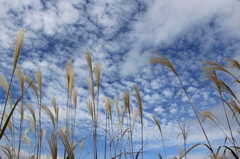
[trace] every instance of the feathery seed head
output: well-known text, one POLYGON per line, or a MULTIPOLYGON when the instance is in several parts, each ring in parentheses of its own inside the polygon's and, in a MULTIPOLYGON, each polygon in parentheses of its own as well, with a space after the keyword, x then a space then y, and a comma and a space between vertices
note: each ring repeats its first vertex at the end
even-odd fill
POLYGON ((31 139, 26 135, 25 135, 22 137, 24 142, 26 142, 28 146, 29 151, 30 149, 31 143, 31 139))
POLYGON ((51 110, 46 106, 42 104, 41 106, 42 110, 50 119, 52 123, 54 128, 55 128, 56 124, 55 126, 55 120, 53 119, 55 119, 53 114, 51 110))
POLYGON ((66 72, 67 84, 68 92, 71 96, 72 93, 72 91, 74 84, 74 69, 72 67, 72 61, 73 60, 69 59, 66 66, 66 72))
POLYGON ((6 93, 7 94, 8 92, 9 96, 8 94, 8 99, 7 99, 10 106, 12 109, 12 99, 11 94, 8 83, 5 77, 1 74, 0 75, 0 86, 2 86, 6 93))
POLYGON ((38 93, 37 88, 34 82, 33 81, 33 80, 30 76, 26 75, 25 77, 25 81, 30 85, 35 94, 37 99, 38 99, 38 93))
POLYGON ((234 115, 235 114, 239 115, 240 113, 240 108, 235 100, 231 98, 229 103, 231 107, 233 112, 233 117, 234 115))
POLYGON ((16 39, 13 39, 13 48, 14 52, 13 67, 13 71, 14 73, 19 57, 20 53, 24 39, 24 36, 25 28, 21 28, 17 34, 16 35, 16 39))
POLYGON ((163 68, 161 69, 166 69, 172 71, 177 77, 178 75, 178 74, 175 68, 169 60, 169 59, 164 56, 156 51, 154 49, 152 53, 153 54, 154 54, 160 57, 152 57, 148 59, 148 62, 151 64, 159 64, 167 67, 168 68, 163 68))
POLYGON ((234 59, 230 58, 224 58, 224 60, 228 62, 228 63, 227 67, 230 68, 234 68, 238 70, 239 72, 240 68, 240 63, 234 59))
POLYGON ((162 134, 161 126, 156 116, 154 115, 152 115, 152 117, 156 124, 161 134, 162 134))
POLYGON ((206 119, 207 118, 208 118, 214 122, 216 121, 212 118, 216 118, 216 116, 210 111, 198 111, 200 112, 199 117, 201 118, 202 116, 202 124, 206 119))
POLYGON ((106 115, 108 115, 112 121, 111 108, 111 102, 109 98, 110 97, 105 97, 105 103, 106 115))
POLYGON ((128 109, 124 106, 122 110, 122 123, 123 123, 125 115, 126 109, 128 109))
POLYGON ((129 116, 130 114, 130 96, 129 91, 125 90, 123 95, 122 95, 124 102, 124 107, 125 105, 127 112, 128 110, 129 116))
POLYGON ((93 110, 92 101, 89 99, 86 103, 89 111, 91 115, 93 121, 93 110))
POLYGON ((89 87, 89 91, 91 95, 92 99, 93 102, 94 100, 94 89, 93 82, 90 77, 88 80, 89 87))
POLYGON ((221 97, 222 95, 222 93, 225 92, 231 95, 235 98, 237 99, 236 95, 233 92, 229 86, 223 81, 218 79, 218 77, 215 70, 208 70, 204 72, 203 71, 203 75, 204 75, 206 79, 204 80, 209 80, 213 82, 214 86, 213 87, 217 90, 220 95, 221 97))
POLYGON ((133 116, 132 127, 131 132, 133 133, 134 128, 138 114, 138 109, 133 109, 133 116))
POLYGON ((59 108, 56 103, 56 100, 54 96, 52 100, 52 106, 53 104, 55 114, 56 124, 58 123, 59 108))
POLYGON ((91 79, 93 80, 92 67, 92 61, 90 53, 87 47, 86 49, 86 57, 85 55, 88 65, 88 67, 91 79))
POLYGON ((74 107, 76 110, 77 106, 77 89, 75 88, 73 92, 72 99, 73 97, 74 107))
POLYGON ((17 65, 16 68, 16 72, 15 73, 18 79, 19 84, 22 92, 24 92, 24 76, 23 71, 21 67, 22 66, 17 65))
POLYGON ((213 61, 207 60, 205 60, 201 63, 205 65, 201 67, 201 69, 206 71, 211 70, 216 70, 214 71, 219 70, 229 73, 223 66, 213 61))
POLYGON ((36 77, 37 78, 38 86, 39 90, 40 98, 42 97, 42 75, 40 67, 38 65, 38 69, 36 77))
POLYGON ((120 110, 118 104, 118 97, 116 95, 114 99, 116 110, 119 117, 120 114, 120 110))
POLYGON ((180 125, 180 127, 179 127, 181 131, 182 132, 178 134, 177 139, 178 137, 178 136, 182 134, 184 141, 186 141, 189 133, 190 132, 189 127, 190 126, 185 124, 187 123, 182 123, 184 124, 180 125))
POLYGON ((84 145, 85 140, 81 140, 83 141, 80 143, 80 155, 82 153, 82 149, 84 145))
POLYGON ((100 85, 100 79, 101 69, 101 65, 98 61, 97 63, 96 61, 94 69, 96 80, 96 84, 99 91, 100 85))
POLYGON ((134 85, 136 99, 137 99, 138 106, 140 115, 141 123, 143 122, 142 106, 142 103, 140 93, 136 83, 134 85))

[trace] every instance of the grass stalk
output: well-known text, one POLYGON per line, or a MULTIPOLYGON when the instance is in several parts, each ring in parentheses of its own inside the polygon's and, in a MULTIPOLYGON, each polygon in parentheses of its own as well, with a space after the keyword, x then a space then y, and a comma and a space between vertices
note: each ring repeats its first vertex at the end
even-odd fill
POLYGON ((203 132, 207 142, 210 148, 209 150, 210 150, 214 157, 215 155, 213 151, 212 147, 207 135, 199 118, 195 108, 184 85, 174 66, 172 64, 166 57, 159 53, 155 51, 153 51, 153 55, 154 54, 158 56, 160 57, 155 57, 149 58, 148 62, 151 64, 159 64, 167 67, 162 69, 166 69, 171 71, 175 74, 179 81, 181 85, 183 90, 185 93, 195 115, 202 130, 202 132, 203 132))
POLYGON ((144 149, 143 142, 143 116, 142 107, 142 103, 141 96, 137 85, 135 82, 134 87, 135 91, 135 95, 137 100, 138 107, 140 115, 141 129, 141 137, 142 151, 142 159, 144 158, 144 152, 143 154, 144 149))
POLYGON ((162 140, 164 149, 165 159, 166 159, 166 152, 164 140, 162 131, 161 126, 156 116, 154 115, 152 115, 152 117, 156 124, 159 130, 162 140))

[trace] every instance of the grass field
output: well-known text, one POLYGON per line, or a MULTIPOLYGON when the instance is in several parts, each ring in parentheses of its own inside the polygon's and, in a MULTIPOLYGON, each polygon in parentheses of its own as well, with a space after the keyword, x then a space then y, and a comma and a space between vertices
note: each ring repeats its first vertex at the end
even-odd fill
MULTIPOLYGON (((77 138, 76 131, 77 124, 76 123, 77 116, 78 90, 74 83, 75 79, 75 71, 72 65, 72 60, 68 60, 65 69, 67 90, 66 95, 65 113, 64 124, 59 125, 59 107, 57 103, 58 99, 52 96, 52 106, 46 106, 44 102, 44 93, 41 68, 39 66, 35 75, 27 75, 23 74, 23 69, 18 64, 19 57, 24 40, 25 29, 23 28, 17 33, 13 42, 14 50, 11 77, 4 77, 1 73, 0 78, 0 84, 5 92, 5 95, 0 98, 6 102, 3 103, 0 124, 0 140, 4 141, 4 145, 0 145, 2 150, 8 158, 20 158, 22 148, 27 146, 29 158, 67 158, 71 159, 76 158, 88 158, 88 154, 82 154, 82 150, 87 141, 85 137, 77 138), (43 115, 48 117, 51 122, 51 130, 44 129, 42 125, 45 121, 41 120, 43 115), (36 98, 37 103, 28 103, 28 97, 25 97, 28 92, 36 98), (19 91, 12 91, 13 82, 19 82, 19 91), (16 95, 15 92, 22 92, 16 95)), ((137 159, 144 158, 145 152, 144 148, 148 146, 144 140, 143 135, 144 118, 141 94, 137 84, 133 85, 137 106, 133 107, 130 103, 130 92, 126 90, 122 92, 122 96, 111 99, 107 97, 100 99, 101 79, 101 63, 97 62, 93 63, 89 50, 87 48, 85 57, 87 62, 89 75, 88 81, 90 99, 86 99, 86 103, 91 121, 90 125, 92 134, 93 152, 88 152, 92 154, 94 159, 101 158, 128 158, 137 159), (134 128, 138 118, 141 127, 139 132, 140 136, 140 148, 136 150, 133 140, 134 128), (105 108, 104 113, 100 108, 100 100, 104 100, 105 108), (104 138, 104 144, 99 148, 98 142, 99 138, 104 138), (119 107, 119 97, 123 100, 124 105, 119 107), (104 114, 104 118, 99 118, 100 114, 104 114), (117 116, 113 116, 113 112, 116 112, 117 116), (98 151, 103 149, 103 153, 98 151)), ((240 71, 240 66, 239 62, 233 59, 229 58, 224 59, 227 64, 225 67, 213 61, 202 61, 202 69, 204 79, 203 84, 214 89, 222 101, 222 107, 226 119, 227 127, 223 126, 222 122, 210 111, 197 111, 185 86, 177 70, 168 58, 154 50, 147 61, 151 64, 162 66, 163 69, 173 73, 177 78, 181 86, 183 95, 186 96, 189 103, 189 109, 192 109, 195 117, 205 137, 206 141, 187 148, 187 141, 191 128, 187 123, 181 123, 169 110, 169 114, 178 125, 180 132, 176 137, 183 137, 183 148, 179 148, 179 156, 172 158, 187 158, 189 152, 199 146, 203 146, 209 150, 209 157, 214 159, 227 158, 225 154, 229 154, 234 158, 238 159, 240 154, 239 142, 233 132, 231 124, 234 120, 240 127, 239 118, 240 110, 238 97, 231 89, 218 75, 219 72, 223 72, 234 80, 235 83, 240 83, 238 74, 232 72, 235 70, 240 71), (213 122, 225 136, 222 140, 224 144, 219 146, 217 150, 214 150, 204 127, 203 123, 206 119, 210 119, 205 122, 213 122), (231 145, 224 145, 229 142, 231 145)), ((163 139, 158 142, 163 144, 164 149, 162 154, 156 154, 156 158, 166 158, 164 131, 158 118, 152 113, 152 118, 159 130, 159 136, 163 139)), ((162 70, 155 70, 160 72, 162 70)), ((240 135, 240 128, 238 132, 240 135)))

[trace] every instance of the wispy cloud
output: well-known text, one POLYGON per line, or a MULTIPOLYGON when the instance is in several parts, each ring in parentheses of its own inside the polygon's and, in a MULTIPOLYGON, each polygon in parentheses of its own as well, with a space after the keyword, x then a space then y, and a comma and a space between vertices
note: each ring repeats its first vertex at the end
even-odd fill
MULTIPOLYGON (((60 123, 65 121, 65 107, 67 99, 67 92, 65 70, 67 60, 72 59, 75 72, 75 86, 78 91, 77 123, 82 127, 77 128, 81 137, 91 133, 89 125, 91 119, 86 104, 87 99, 90 99, 87 80, 89 76, 85 56, 86 46, 90 51, 94 62, 99 61, 102 67, 100 98, 100 108, 102 114, 98 116, 104 121, 104 97, 109 96, 113 102, 114 96, 119 96, 119 105, 123 106, 122 94, 125 90, 129 90, 131 95, 130 100, 133 107, 137 107, 134 91, 133 84, 137 83, 143 100, 144 118, 144 139, 149 142, 145 149, 152 150, 149 154, 157 154, 162 147, 158 130, 152 119, 151 114, 156 114, 162 123, 164 137, 166 138, 166 145, 169 151, 169 156, 177 155, 177 145, 183 145, 181 138, 175 139, 179 131, 169 112, 173 113, 181 121, 189 121, 191 125, 191 132, 188 140, 189 146, 197 142, 205 142, 204 137, 200 131, 189 105, 187 98, 181 90, 180 83, 173 73, 164 70, 152 71, 161 68, 161 66, 149 66, 147 58, 152 57, 151 50, 156 50, 167 56, 176 68, 186 87, 197 110, 211 110, 222 118, 222 111, 218 106, 217 94, 214 94, 212 89, 206 89, 201 85, 202 75, 200 69, 202 60, 207 59, 219 62, 225 57, 240 59, 239 53, 240 47, 239 19, 240 15, 239 3, 234 0, 220 0, 203 1, 199 0, 147 1, 80 1, 73 0, 65 1, 5 1, 0 3, 0 28, 1 33, 0 40, 1 55, 0 62, 0 73, 9 78, 12 67, 12 38, 21 27, 25 27, 26 31, 24 43, 19 62, 25 73, 35 78, 37 67, 41 67, 43 78, 43 84, 44 104, 51 108, 51 98, 55 96, 60 109, 60 123), (170 150, 174 146, 174 152, 170 150)), ((219 130, 209 123, 205 124, 209 136, 216 145, 221 144, 222 135, 215 135, 219 130)), ((141 125, 137 119, 134 141, 140 145, 140 133, 141 125)), ((34 93, 29 89, 28 94, 31 102, 37 103, 35 96, 30 95, 34 93)), ((232 88, 239 94, 239 85, 231 84, 232 88)), ((44 121, 49 120, 44 115, 44 121)), ((1 88, 0 95, 4 94, 1 88)), ((115 123, 119 119, 114 118, 115 123)), ((48 123, 43 127, 49 127, 48 123)), ((17 83, 14 88, 18 88, 17 83)))

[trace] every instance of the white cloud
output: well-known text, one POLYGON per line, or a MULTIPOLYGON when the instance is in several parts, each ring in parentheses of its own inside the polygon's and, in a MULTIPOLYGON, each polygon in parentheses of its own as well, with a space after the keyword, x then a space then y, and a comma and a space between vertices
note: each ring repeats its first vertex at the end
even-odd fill
POLYGON ((154 111, 157 113, 161 113, 165 110, 163 108, 159 107, 155 108, 154 107, 154 111))
POLYGON ((163 94, 164 94, 166 98, 172 97, 173 95, 173 94, 169 89, 165 89, 163 92, 163 94))
MULTIPOLYGON (((0 73, 5 75, 9 79, 8 71, 12 69, 12 49, 11 39, 19 28, 23 26, 27 29, 24 43, 19 62, 23 68, 25 73, 34 78, 37 70, 37 66, 41 67, 43 78, 44 104, 51 108, 51 100, 54 95, 60 108, 60 126, 64 125, 67 96, 65 68, 67 60, 72 59, 75 72, 75 86, 78 91, 78 97, 77 122, 80 128, 78 132, 81 137, 85 135, 91 137, 91 120, 86 105, 86 101, 90 96, 86 79, 90 76, 85 59, 85 48, 88 47, 91 53, 93 61, 100 61, 102 65, 101 86, 99 102, 100 113, 99 118, 99 125, 104 126, 104 96, 119 96, 119 107, 123 108, 122 95, 124 90, 129 90, 131 95, 131 106, 137 107, 132 84, 137 83, 141 92, 144 111, 144 138, 148 143, 147 148, 157 154, 158 149, 162 147, 159 131, 152 119, 152 114, 157 114, 161 123, 166 141, 167 150, 171 151, 169 155, 176 154, 177 150, 176 145, 183 145, 182 138, 175 139, 180 131, 167 111, 172 113, 182 122, 191 121, 191 130, 188 141, 190 145, 199 142, 205 142, 205 138, 199 128, 193 112, 184 93, 178 98, 182 87, 176 76, 171 71, 161 70, 153 72, 151 71, 162 66, 148 66, 147 61, 148 57, 154 56, 148 53, 154 49, 166 55, 174 64, 197 110, 204 110, 211 109, 217 102, 215 98, 217 94, 213 94, 212 90, 204 90, 199 86, 201 73, 200 68, 200 61, 207 59, 219 61, 225 56, 230 57, 234 56, 239 60, 238 53, 240 49, 238 41, 240 37, 239 31, 240 22, 236 20, 240 13, 238 3, 232 0, 192 1, 188 0, 176 1, 168 1, 164 0, 158 1, 126 2, 120 1, 94 1, 88 3, 76 1, 47 2, 37 1, 6 1, 0 4, 0 21, 1 34, 0 41, 1 52, 0 67, 0 73)), ((215 135, 220 131, 209 120, 204 126, 215 147, 222 144, 219 140, 225 137, 219 134, 215 135)), ((226 125, 222 111, 219 107, 215 107, 211 110, 220 117, 218 118, 226 125)), ((138 143, 140 138, 140 124, 137 119, 134 142, 138 143)), ((26 93, 35 107, 37 101, 31 89, 26 93)), ((239 86, 235 82, 232 86, 239 96, 239 86)), ((189 158, 199 157, 200 154, 189 154, 189 158)), ((14 92, 19 92, 17 84, 13 84, 14 92)), ((115 109, 113 109, 114 124, 117 120, 115 109)), ((43 121, 50 121, 45 115, 43 121)), ((233 122, 233 127, 237 128, 237 124, 233 122)), ((87 143, 90 148, 92 143, 87 143)))

